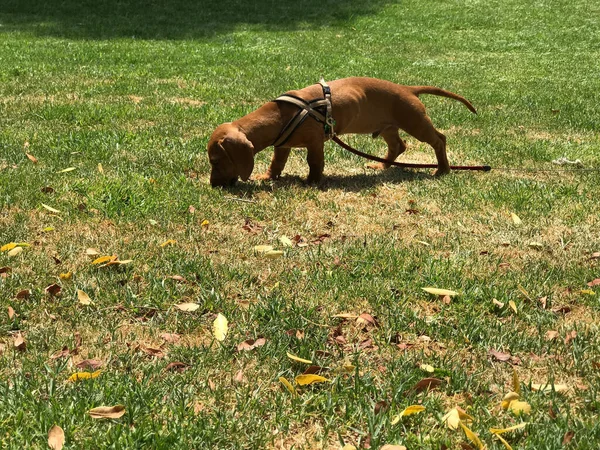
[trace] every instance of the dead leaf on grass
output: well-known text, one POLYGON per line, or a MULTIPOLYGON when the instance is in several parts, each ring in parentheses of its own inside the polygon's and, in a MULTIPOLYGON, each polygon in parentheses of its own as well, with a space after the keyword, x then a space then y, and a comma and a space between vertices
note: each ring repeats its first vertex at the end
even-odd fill
POLYGON ((567 431, 563 437, 562 444, 564 446, 568 445, 574 437, 575 433, 574 431, 570 430, 571 431, 567 431))
POLYGON ((564 340, 565 345, 567 345, 573 340, 577 337, 577 332, 574 330, 571 331, 566 333, 564 340))
POLYGON ((505 428, 490 428, 489 431, 494 434, 501 434, 525 428, 528 424, 527 422, 522 422, 522 423, 512 426, 505 428))
POLYGON ((284 377, 279 377, 279 380, 293 396, 297 396, 297 393, 295 389, 291 383, 284 377))
POLYGON ((164 371, 176 371, 180 373, 182 372, 189 367, 189 365, 182 362, 177 361, 169 363, 165 368, 164 371))
POLYGON ((286 352, 287 357, 292 360, 298 362, 306 364, 312 364, 312 361, 307 359, 302 359, 304 358, 299 357, 288 352, 286 352))
POLYGON ((89 295, 82 290, 78 289, 77 292, 77 296, 80 304, 88 306, 89 305, 93 304, 93 303, 90 298, 89 295))
POLYGON ((310 374, 306 375, 302 374, 303 375, 298 375, 295 379, 296 383, 300 385, 308 385, 317 383, 321 383, 330 381, 330 380, 322 376, 314 374, 310 374))
POLYGON ((55 425, 51 427, 48 433, 48 446, 53 450, 62 450, 65 442, 65 435, 63 430, 59 425, 55 425))
POLYGON ((522 220, 516 214, 511 212, 511 218, 514 225, 520 225, 522 224, 522 220))
POLYGON ((71 375, 68 379, 68 381, 73 382, 84 380, 97 378, 101 373, 100 369, 94 372, 77 372, 71 375))
POLYGON ((490 356, 494 357, 497 361, 504 362, 505 362, 510 360, 512 356, 510 353, 506 353, 498 351, 494 349, 490 349, 488 353, 490 356))
POLYGON ((234 378, 234 382, 238 383, 242 383, 244 380, 244 375, 243 370, 239 370, 236 374, 234 378))
POLYGON ((391 420, 391 425, 394 425, 398 423, 402 417, 403 417, 420 413, 426 410, 425 406, 419 405, 412 405, 407 407, 401 412, 391 420))
POLYGON ((89 256, 96 256, 100 254, 99 250, 94 248, 88 248, 85 250, 85 254, 89 256))
POLYGON ((366 313, 362 313, 356 320, 356 322, 360 325, 365 325, 369 324, 374 326, 378 326, 378 324, 375 318, 370 314, 366 313))
POLYGON ((475 444, 478 450, 484 450, 485 446, 478 436, 477 434, 472 431, 461 422, 458 423, 465 433, 466 437, 474 444, 475 444))
POLYGON ((597 278, 587 283, 588 286, 591 287, 597 286, 600 285, 600 278, 597 278))
POLYGON ((59 279, 66 281, 70 280, 72 277, 72 272, 68 272, 64 273, 60 273, 59 275, 59 279))
POLYGON ((237 349, 239 351, 249 351, 261 346, 265 345, 266 341, 265 337, 261 337, 255 340, 253 339, 249 339, 238 344, 237 349))
POLYGON ((60 285, 56 284, 53 284, 46 287, 45 290, 46 293, 51 296, 58 296, 60 293, 62 289, 60 285))
POLYGON ((425 287, 421 289, 433 295, 444 297, 445 296, 454 296, 458 295, 458 292, 451 290, 437 288, 431 287, 425 287))
POLYGON ((14 318, 15 314, 15 312, 13 308, 9 305, 8 308, 8 316, 9 320, 12 320, 14 318))
POLYGON ((26 342, 22 335, 20 333, 13 337, 15 338, 14 339, 13 344, 15 349, 23 353, 26 349, 26 345, 27 346, 26 342))
POLYGON ((181 336, 181 335, 174 333, 162 333, 160 336, 161 338, 167 342, 172 343, 176 343, 180 340, 181 336))
POLYGON ((52 213, 59 214, 60 214, 60 211, 50 206, 43 203, 41 203, 41 206, 48 211, 52 213))
POLYGON ((107 262, 112 261, 117 259, 117 257, 118 256, 114 255, 107 256, 102 256, 94 260, 91 264, 94 265, 98 265, 103 264, 107 262))
POLYGON ((200 305, 196 303, 180 303, 182 304, 178 304, 174 305, 176 308, 182 311, 187 312, 191 312, 195 311, 200 308, 200 305))
POLYGON ((25 153, 27 158, 33 163, 36 164, 38 163, 38 159, 36 157, 29 153, 25 153))
POLYGON ((226 317, 219 312, 213 324, 213 334, 215 338, 220 342, 224 341, 228 332, 228 321, 226 317))
POLYGON ((554 384, 550 383, 540 384, 532 383, 530 388, 534 391, 538 391, 544 393, 554 392, 559 393, 566 393, 571 388, 566 384, 554 384))
POLYGON ((144 353, 152 357, 162 358, 166 355, 165 354, 160 348, 151 347, 144 344, 140 344, 139 346, 139 350, 140 350, 144 353))
POLYGON ((407 448, 406 447, 402 445, 392 444, 385 444, 379 449, 382 450, 407 450, 407 448))
POLYGON ((97 419, 116 419, 122 417, 125 413, 125 406, 121 405, 110 406, 112 407, 103 406, 94 408, 88 411, 88 413, 92 418, 97 419))
POLYGON ((163 248, 170 245, 174 245, 178 242, 177 241, 173 239, 170 239, 160 244, 160 247, 163 248))
POLYGON ((23 247, 18 246, 12 249, 13 250, 8 251, 7 255, 12 258, 17 256, 21 253, 23 252, 23 247))
POLYGON ((442 384, 443 380, 436 378, 424 378, 419 381, 413 386, 413 390, 419 392, 436 389, 442 384))
POLYGON ((96 371, 98 368, 102 367, 103 363, 103 362, 98 360, 92 359, 86 359, 76 364, 76 367, 82 369, 87 369, 96 371))

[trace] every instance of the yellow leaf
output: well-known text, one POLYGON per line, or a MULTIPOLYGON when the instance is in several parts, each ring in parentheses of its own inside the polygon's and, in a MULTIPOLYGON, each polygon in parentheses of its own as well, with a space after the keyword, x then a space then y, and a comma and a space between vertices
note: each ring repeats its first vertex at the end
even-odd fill
POLYGON ((512 448, 504 438, 499 434, 495 434, 495 437, 499 439, 503 444, 507 450, 513 450, 512 448))
POLYGON ((88 411, 88 414, 93 418, 98 419, 109 418, 114 419, 122 417, 125 413, 125 408, 122 404, 110 407, 105 407, 105 406, 94 408, 88 411))
POLYGON ((0 248, 0 252, 3 252, 8 251, 14 249, 17 245, 17 243, 13 242, 6 244, 1 247, 0 248))
POLYGON ((65 435, 63 429, 59 426, 55 425, 48 431, 48 446, 53 450, 60 450, 63 448, 65 440, 65 435))
POLYGON ((73 382, 83 380, 97 378, 101 373, 100 369, 99 371, 91 372, 77 372, 73 374, 69 377, 68 381, 73 382))
POLYGON ((43 228, 42 232, 48 232, 55 231, 55 228, 51 226, 50 226, 43 228))
POLYGON ((113 256, 103 256, 96 259, 90 264, 95 265, 97 265, 105 263, 109 261, 112 261, 116 259, 116 255, 111 255, 113 256))
POLYGON ((518 393, 514 392, 510 392, 506 394, 502 400, 502 401, 501 405, 504 410, 507 410, 512 402, 517 400, 521 397, 518 393))
POLYGON ((282 251, 271 250, 264 253, 264 257, 267 258, 271 259, 275 259, 280 257, 283 256, 284 252, 282 251))
POLYGON ((300 385, 309 385, 315 383, 319 383, 331 381, 326 378, 319 375, 313 374, 305 374, 307 375, 301 374, 303 375, 298 375, 295 379, 296 383, 300 385))
POLYGON ((580 294, 585 295, 589 295, 594 296, 595 294, 595 292, 593 290, 589 289, 583 289, 579 291, 580 294))
MULTIPOLYGON (((406 416, 417 414, 421 412, 425 411, 425 407, 421 405, 411 405, 406 408, 397 416, 398 418, 399 419, 406 416)), ((391 423, 393 424, 397 423, 396 421, 395 423, 391 423)))
POLYGON ((99 266, 100 267, 105 267, 117 265, 125 265, 129 264, 133 262, 134 261, 130 259, 126 260, 122 260, 114 259, 112 260, 99 266))
POLYGON ((23 252, 23 248, 19 246, 18 246, 9 251, 7 254, 10 257, 14 257, 18 255, 22 252, 23 252))
POLYGON ((172 245, 176 244, 177 241, 172 239, 170 239, 160 244, 160 247, 164 247, 168 245, 172 245))
POLYGON ((66 168, 59 171, 56 173, 66 173, 72 171, 76 169, 76 167, 68 167, 70 168, 66 168))
POLYGON ((53 213, 59 214, 60 212, 60 211, 54 208, 43 203, 42 202, 42 207, 49 211, 53 213))
POLYGON ((213 334, 216 339, 221 342, 225 339, 228 331, 228 322, 227 318, 220 313, 218 313, 217 317, 213 323, 213 334))
POLYGON ((508 303, 510 307, 514 312, 516 314, 518 312, 517 307, 514 301, 512 300, 511 299, 508 303))
POLYGON ((189 312, 197 311, 195 310, 199 309, 200 305, 196 303, 183 303, 179 304, 174 306, 182 311, 189 312))
POLYGON ((513 390, 516 394, 520 395, 521 393, 520 386, 520 382, 515 368, 513 366, 513 373, 512 378, 513 390))
POLYGON ((522 294, 529 300, 531 300, 531 298, 528 292, 519 284, 517 287, 522 294))
POLYGON ((101 163, 98 163, 97 169, 98 167, 98 172, 102 174, 104 173, 104 171, 103 167, 101 163))
POLYGON ((266 253, 273 250, 273 247, 269 245, 258 245, 254 247, 254 252, 257 253, 266 253))
POLYGON ((490 432, 494 434, 500 434, 514 431, 520 429, 524 428, 529 423, 525 422, 524 422, 507 428, 498 429, 496 428, 490 428, 490 432))
POLYGON ((531 407, 529 403, 523 401, 515 400, 510 403, 509 407, 510 409, 515 415, 528 414, 531 412, 531 407))
POLYGON ((426 372, 431 373, 435 372, 435 368, 432 366, 428 364, 421 364, 420 367, 420 369, 426 372))
POLYGON ((24 242, 19 242, 15 244, 18 246, 20 246, 25 248, 26 247, 31 247, 31 244, 24 242))
POLYGON ((304 359, 292 354, 288 352, 286 352, 287 357, 294 361, 303 363, 308 364, 312 364, 312 361, 310 360, 304 359))
POLYGON ((279 240, 283 246, 287 247, 291 247, 293 246, 293 242, 287 237, 285 236, 281 236, 280 235, 279 240))
POLYGON ((287 389, 293 396, 297 396, 297 393, 295 389, 289 381, 284 377, 279 377, 279 380, 287 389))
POLYGON ((62 280, 70 280, 72 277, 72 272, 68 272, 64 273, 60 273, 59 275, 59 278, 62 280))
POLYGON ((459 413, 458 412, 456 408, 452 408, 442 419, 442 423, 443 421, 449 429, 454 430, 458 429, 460 421, 459 413))
POLYGON ((523 223, 522 222, 520 218, 514 213, 511 213, 511 217, 513 222, 515 225, 519 225, 523 223))
POLYGON ((406 447, 402 445, 390 444, 385 444, 387 445, 383 445, 379 450, 407 450, 407 448, 406 447))
POLYGON ((421 289, 433 295, 440 296, 455 296, 459 294, 455 291, 445 289, 441 289, 432 287, 426 287, 421 289))
POLYGON ((461 422, 459 422, 460 427, 462 428, 465 433, 467 437, 472 443, 476 445, 478 450, 484 450, 485 448, 484 444, 483 443, 476 434, 467 427, 461 422))
POLYGON ((90 305, 93 303, 87 293, 86 294, 83 290, 79 290, 78 288, 77 293, 78 299, 80 304, 85 305, 90 305))
POLYGON ((546 393, 554 391, 557 393, 564 393, 569 390, 569 386, 565 384, 553 384, 549 383, 543 384, 533 384, 532 382, 531 386, 532 390, 536 391, 540 391, 546 393))
POLYGON ((201 227, 204 228, 208 228, 208 227, 210 223, 208 220, 203 220, 201 224, 201 227))

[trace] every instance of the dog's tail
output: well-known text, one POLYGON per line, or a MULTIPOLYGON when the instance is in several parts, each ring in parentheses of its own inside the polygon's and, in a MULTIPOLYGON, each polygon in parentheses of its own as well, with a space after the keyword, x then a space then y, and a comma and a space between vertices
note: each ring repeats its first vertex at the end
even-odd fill
POLYGON ((473 105, 466 99, 459 95, 442 89, 437 87, 431 86, 409 86, 414 95, 418 96, 421 94, 430 94, 450 98, 459 101, 465 105, 469 110, 475 114, 477 114, 477 112, 473 105))

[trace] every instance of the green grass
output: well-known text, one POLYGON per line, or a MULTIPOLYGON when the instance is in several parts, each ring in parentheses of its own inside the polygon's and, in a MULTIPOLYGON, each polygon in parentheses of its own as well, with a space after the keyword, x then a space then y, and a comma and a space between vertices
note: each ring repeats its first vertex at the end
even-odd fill
MULTIPOLYGON (((512 367, 487 355, 490 348, 516 355, 523 398, 533 406, 526 429, 506 436, 514 449, 562 449, 566 432, 576 433, 568 448, 595 449, 600 445, 600 338, 598 332, 600 289, 586 284, 600 276, 599 260, 590 257, 600 250, 599 172, 562 172, 551 161, 562 156, 583 161, 585 167, 600 167, 600 8, 595 1, 404 1, 211 2, 27 1, 0 1, 0 243, 29 242, 16 258, 0 252, 0 266, 12 269, 0 279, 0 449, 45 448, 48 430, 57 423, 65 430, 67 448, 341 448, 346 443, 365 448, 396 442, 410 449, 456 448, 467 440, 462 432, 447 429, 440 418, 457 404, 476 419, 470 426, 492 450, 505 447, 487 431, 522 421, 498 407, 503 396, 511 390, 512 367), (280 182, 243 183, 228 192, 209 188, 206 143, 215 126, 238 118, 285 91, 315 83, 322 75, 328 80, 349 76, 372 76, 406 84, 433 84, 466 96, 479 110, 476 117, 457 102, 423 95, 434 124, 447 135, 450 163, 490 164, 495 168, 545 169, 541 172, 494 170, 487 174, 455 173, 438 180, 425 171, 370 172, 363 161, 327 143, 324 185, 318 190, 302 183, 308 171, 303 151, 294 152, 280 182), (282 375, 292 382, 306 367, 287 358, 286 351, 314 361, 331 382, 300 388, 296 399, 277 381, 282 375), (91 381, 67 382, 79 361, 93 358, 103 362, 102 374, 91 381), (122 267, 96 268, 84 253, 89 246, 134 262, 122 267), (123 418, 98 422, 87 415, 92 407, 118 404, 127 407, 123 418), (427 394, 411 388, 427 374, 418 366, 430 363, 444 384, 427 394), (230 328, 224 343, 213 340, 211 326, 218 312, 228 317, 230 328), (448 304, 421 291, 426 286, 454 289, 460 293, 448 304), (253 246, 267 243, 285 251, 284 258, 269 260, 254 254, 253 246), (567 394, 533 392, 529 383, 568 383, 567 394), (378 327, 332 317, 339 312, 376 316, 378 327), (423 404, 427 411, 391 425, 393 417, 410 404, 423 404), (311 245, 284 249, 278 237, 300 235, 311 245), (238 343, 263 336, 267 344, 248 352, 237 352, 238 343), (188 314, 173 307, 182 302, 198 302, 199 310, 188 314), (66 358, 50 357, 65 346, 73 350, 80 339, 78 352, 66 358), (162 348, 163 358, 151 357, 139 349, 143 345, 162 348), (13 349, 14 337, 20 333, 28 343, 24 353, 13 349), (62 286, 60 297, 47 296, 43 289, 54 282, 62 286), (174 360, 190 365, 181 373, 163 370, 174 360), (78 288, 91 295, 93 306, 78 304, 78 288), (260 226, 254 234, 242 229, 247 219, 260 226), (177 343, 164 342, 164 332, 181 335, 177 343), (389 409, 375 415, 375 404, 385 400, 389 409), (16 299, 17 292, 30 288, 30 298, 16 299), (516 213, 524 223, 515 226, 509 213, 516 213), (556 340, 545 339, 547 331, 559 331, 556 340), (48 212, 41 203, 60 210, 59 216, 48 212), (187 284, 166 277, 185 276, 187 284), (58 276, 72 271, 70 281, 58 276), (334 341, 341 333, 347 344, 334 341), (170 238, 178 243, 161 247, 170 238)), ((410 148, 401 160, 435 161, 433 150, 409 137, 410 148)), ((384 155, 384 141, 357 135, 347 141, 366 151, 384 155)), ((266 169, 272 151, 257 156, 256 172, 266 169)))

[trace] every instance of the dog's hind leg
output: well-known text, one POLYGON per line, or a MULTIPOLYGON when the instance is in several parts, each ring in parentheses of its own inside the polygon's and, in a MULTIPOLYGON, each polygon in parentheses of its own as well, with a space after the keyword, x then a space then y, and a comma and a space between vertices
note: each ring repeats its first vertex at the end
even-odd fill
POLYGON ((270 165, 268 169, 265 173, 258 175, 253 178, 256 180, 264 180, 277 179, 281 174, 285 166, 287 161, 290 154, 291 149, 282 147, 275 147, 273 156, 270 165))
POLYGON ((402 129, 420 141, 429 144, 435 151, 438 167, 435 173, 435 176, 439 176, 450 173, 450 166, 447 158, 446 147, 446 139, 445 135, 435 129, 429 117, 424 115, 417 123, 412 123, 411 126, 402 129))
MULTIPOLYGON (((395 161, 396 158, 405 151, 407 147, 404 141, 400 137, 398 133, 398 128, 392 127, 387 127, 378 135, 381 135, 388 145, 388 150, 385 159, 388 161, 395 161)), ((381 170, 389 168, 391 165, 387 163, 381 163, 377 162, 368 164, 367 167, 377 170, 381 170)))

